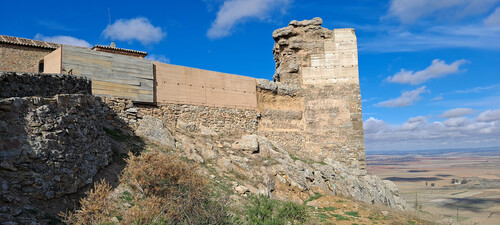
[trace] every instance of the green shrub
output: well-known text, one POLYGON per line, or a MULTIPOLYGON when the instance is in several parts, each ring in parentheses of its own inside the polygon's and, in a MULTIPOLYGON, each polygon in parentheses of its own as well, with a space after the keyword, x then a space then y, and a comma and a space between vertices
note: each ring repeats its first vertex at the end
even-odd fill
POLYGON ((305 223, 308 217, 308 214, 306 206, 302 205, 292 202, 286 202, 282 204, 282 205, 279 209, 278 213, 278 217, 281 218, 285 218, 285 220, 292 223, 292 224, 296 223, 301 224, 301 223, 305 223))
POLYGON ((360 217, 358 212, 354 211, 349 211, 351 212, 345 212, 345 214, 351 216, 356 217, 360 217))
POLYGON ((307 222, 308 214, 306 206, 291 202, 282 202, 275 200, 273 200, 265 196, 260 195, 258 196, 250 196, 250 202, 245 209, 246 217, 245 217, 247 224, 264 225, 271 225, 294 224, 301 224, 307 222))

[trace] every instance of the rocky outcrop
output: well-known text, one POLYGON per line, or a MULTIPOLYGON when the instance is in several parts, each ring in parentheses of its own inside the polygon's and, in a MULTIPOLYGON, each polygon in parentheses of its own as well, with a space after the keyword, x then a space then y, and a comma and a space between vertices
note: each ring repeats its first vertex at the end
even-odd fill
POLYGON ((160 119, 147 115, 141 121, 137 128, 136 133, 150 141, 172 148, 176 147, 175 146, 174 138, 173 137, 169 130, 165 127, 163 123, 160 119))
MULTIPOLYGON (((274 198, 290 201, 302 202, 308 199, 316 193, 329 196, 337 195, 375 204, 380 204, 401 209, 408 209, 406 203, 399 195, 398 190, 392 182, 382 180, 376 176, 369 175, 366 170, 346 166, 333 158, 326 158, 321 161, 314 161, 310 159, 298 157, 276 143, 262 136, 254 135, 244 135, 240 137, 232 137, 210 136, 202 135, 202 130, 193 130, 189 132, 180 126, 168 132, 173 135, 174 147, 179 153, 187 158, 204 164, 205 168, 213 168, 217 173, 215 177, 230 177, 235 180, 233 186, 235 192, 243 195, 249 193, 269 195, 274 198)), ((158 123, 152 123, 147 119, 138 121, 139 127, 149 130, 157 127, 158 123)))

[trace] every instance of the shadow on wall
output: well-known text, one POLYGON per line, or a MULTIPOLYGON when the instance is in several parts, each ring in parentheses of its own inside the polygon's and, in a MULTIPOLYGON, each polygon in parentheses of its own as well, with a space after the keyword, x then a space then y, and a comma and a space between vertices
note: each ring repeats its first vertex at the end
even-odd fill
MULTIPOLYGON (((120 183, 119 179, 122 172, 126 165, 125 159, 130 151, 136 155, 142 151, 145 145, 142 139, 134 134, 128 123, 124 121, 112 107, 108 105, 106 100, 99 97, 89 96, 93 98, 93 104, 97 107, 93 111, 98 116, 89 121, 95 120, 99 126, 100 134, 108 145, 109 149, 107 153, 108 164, 101 166, 92 176, 88 183, 73 193, 49 200, 41 201, 37 199, 34 202, 38 207, 41 210, 55 218, 59 214, 74 210, 80 208, 79 200, 83 198, 89 190, 93 188, 94 184, 103 179, 110 184, 113 189, 117 187, 120 183)), ((86 163, 92 163, 90 161, 86 163)))
MULTIPOLYGON (((94 181, 104 178, 115 187, 118 185, 118 177, 125 165, 123 159, 129 151, 137 153, 145 146, 141 139, 134 136, 131 129, 103 99, 87 94, 58 94, 51 96, 39 93, 29 93, 34 96, 19 97, 20 90, 29 88, 29 82, 17 82, 3 83, 9 79, 1 75, 2 86, 10 88, 11 96, 4 96, 0 100, 0 205, 5 206, 7 210, 0 218, 0 223, 12 221, 17 223, 24 224, 34 221, 45 223, 52 221, 57 221, 57 214, 71 210, 78 205, 78 201, 89 188, 94 181)), ((25 80, 38 80, 31 76, 27 76, 25 80)))

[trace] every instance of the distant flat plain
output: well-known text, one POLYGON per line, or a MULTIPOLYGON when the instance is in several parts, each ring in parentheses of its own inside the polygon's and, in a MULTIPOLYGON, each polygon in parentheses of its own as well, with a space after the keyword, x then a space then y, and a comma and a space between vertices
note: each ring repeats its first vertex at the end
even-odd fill
POLYGON ((392 180, 400 190, 400 195, 406 200, 409 205, 418 207, 422 215, 431 214, 438 215, 445 220, 456 221, 460 224, 500 224, 500 147, 498 148, 456 149, 415 151, 410 152, 406 151, 367 151, 367 169, 372 175, 377 175, 383 179, 392 180))

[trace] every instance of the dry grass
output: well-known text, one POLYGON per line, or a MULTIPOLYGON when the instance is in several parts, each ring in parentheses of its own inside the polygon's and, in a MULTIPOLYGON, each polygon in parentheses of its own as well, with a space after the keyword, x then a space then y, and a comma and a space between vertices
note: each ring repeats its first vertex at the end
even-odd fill
POLYGON ((198 174, 195 166, 187 163, 175 155, 158 151, 150 151, 138 156, 130 154, 121 178, 121 186, 125 191, 112 194, 111 187, 103 181, 95 185, 94 189, 87 193, 87 197, 81 200, 81 209, 63 216, 65 222, 71 224, 222 224, 227 223, 231 218, 228 213, 227 208, 228 201, 216 202, 210 196, 211 192, 207 180, 198 174))
POLYGON ((100 182, 96 184, 94 188, 87 192, 87 197, 80 200, 81 207, 73 213, 74 212, 70 212, 66 215, 59 215, 64 219, 63 221, 68 224, 84 225, 85 224, 98 224, 108 222, 110 214, 115 207, 115 203, 107 199, 111 191, 111 186, 102 179, 100 182))

